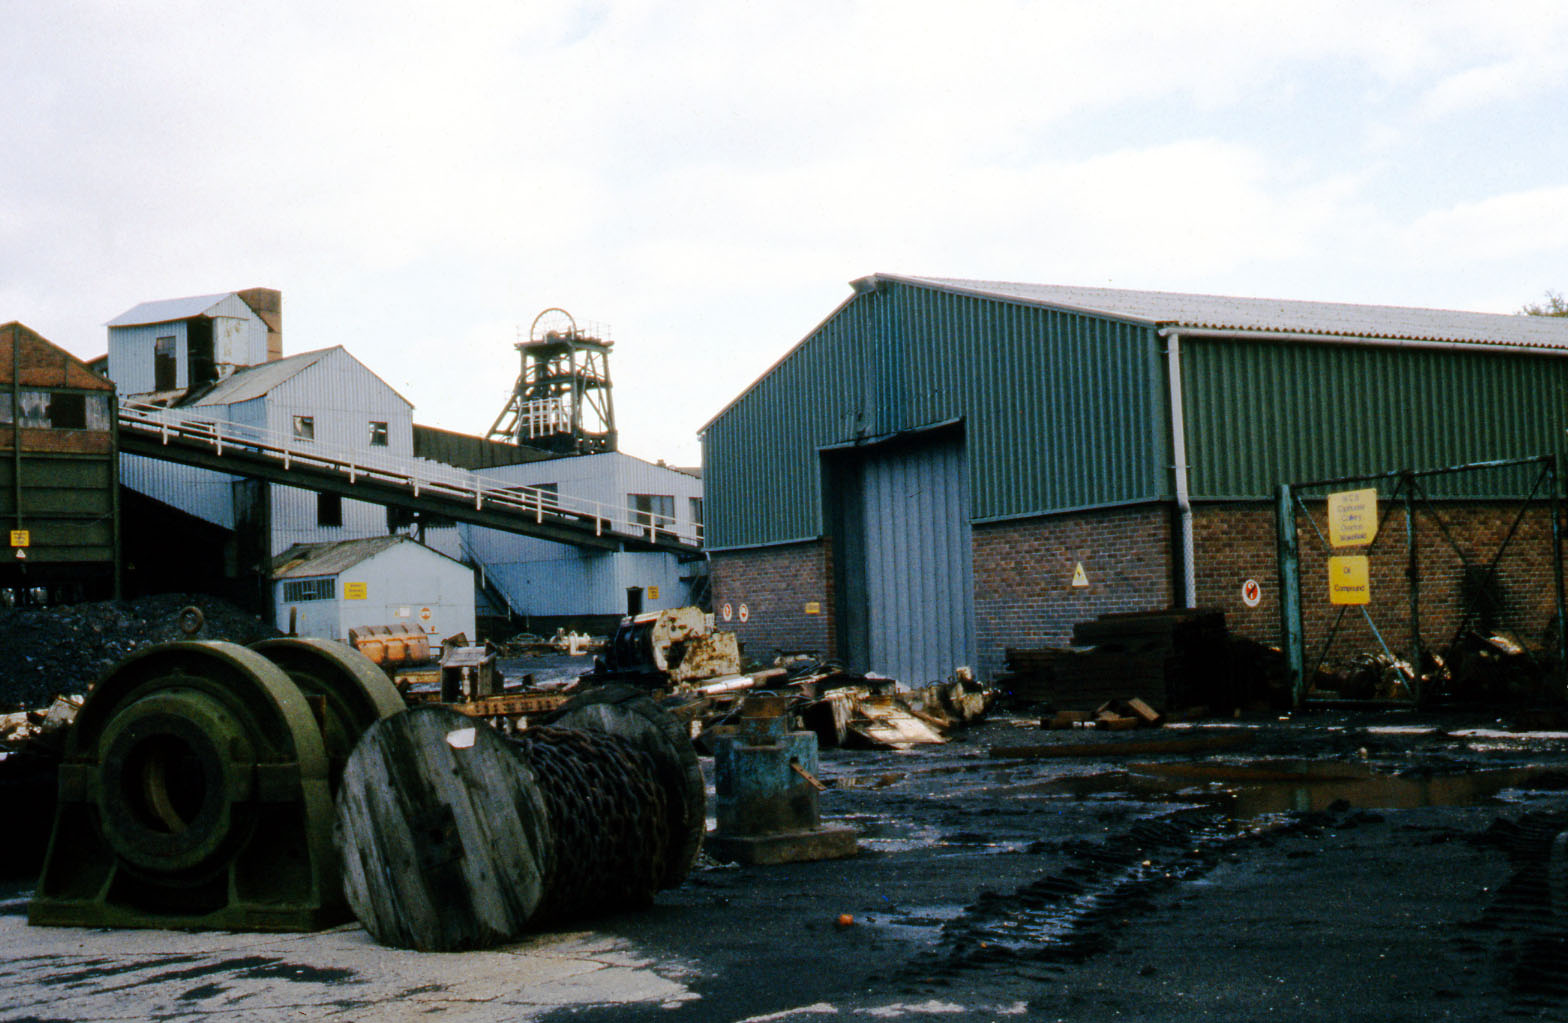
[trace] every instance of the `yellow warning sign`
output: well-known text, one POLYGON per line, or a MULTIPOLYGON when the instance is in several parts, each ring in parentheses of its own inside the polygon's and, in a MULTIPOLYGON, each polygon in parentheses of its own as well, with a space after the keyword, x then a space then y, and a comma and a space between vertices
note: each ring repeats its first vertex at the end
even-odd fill
POLYGON ((368 598, 368 584, 365 582, 346 582, 344 586, 344 598, 351 600, 363 600, 368 598))
POLYGON ((1360 490, 1332 493, 1327 498, 1330 540, 1332 546, 1337 547, 1370 545, 1375 538, 1377 530, 1377 492, 1374 487, 1360 490))
POLYGON ((821 613, 821 604, 817 601, 805 602, 804 609, 804 613, 808 615, 817 615, 821 613))
POLYGON ((10 530, 10 546, 14 548, 25 548, 30 546, 30 531, 25 529, 10 530))
POLYGON ((1328 559, 1329 594, 1331 605, 1364 605, 1370 603, 1369 559, 1364 555, 1332 556, 1328 559))
POLYGON ((648 586, 648 598, 655 600, 659 598, 659 586, 648 586))
POLYGON ((1071 586, 1077 588, 1089 587, 1090 583, 1082 563, 1078 562, 1075 566, 1074 572, 1072 577, 1071 586))

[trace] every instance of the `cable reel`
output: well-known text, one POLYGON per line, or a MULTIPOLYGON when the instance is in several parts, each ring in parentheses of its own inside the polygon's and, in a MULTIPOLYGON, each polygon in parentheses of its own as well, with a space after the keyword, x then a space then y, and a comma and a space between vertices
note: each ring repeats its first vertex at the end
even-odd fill
POLYGON ((219 641, 183 641, 151 647, 122 661, 91 690, 66 741, 53 834, 28 919, 36 925, 221 928, 244 930, 311 930, 344 918, 340 872, 331 841, 332 791, 348 751, 368 724, 402 710, 402 701, 386 677, 352 651, 319 640, 269 640, 254 649, 219 641))

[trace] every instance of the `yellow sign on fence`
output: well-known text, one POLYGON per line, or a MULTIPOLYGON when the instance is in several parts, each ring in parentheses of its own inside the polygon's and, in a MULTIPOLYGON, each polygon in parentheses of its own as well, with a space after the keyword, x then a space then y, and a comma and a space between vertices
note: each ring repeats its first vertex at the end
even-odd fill
POLYGON ((1361 490, 1332 493, 1327 496, 1330 542, 1333 547, 1362 546, 1371 544, 1376 536, 1378 524, 1377 500, 1378 496, 1375 487, 1361 490))
POLYGON ((1369 559, 1364 555, 1332 556, 1328 558, 1329 591, 1330 603, 1336 605, 1364 605, 1370 603, 1369 559))

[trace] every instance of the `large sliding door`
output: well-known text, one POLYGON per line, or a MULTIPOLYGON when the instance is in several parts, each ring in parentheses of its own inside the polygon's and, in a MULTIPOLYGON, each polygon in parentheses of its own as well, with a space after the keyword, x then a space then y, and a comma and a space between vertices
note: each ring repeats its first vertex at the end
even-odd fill
POLYGON ((868 448, 830 453, 827 464, 828 520, 833 531, 840 646, 851 669, 888 675, 911 687, 947 678, 956 666, 974 664, 975 639, 967 466, 962 435, 952 431, 936 439, 893 442, 868 448))

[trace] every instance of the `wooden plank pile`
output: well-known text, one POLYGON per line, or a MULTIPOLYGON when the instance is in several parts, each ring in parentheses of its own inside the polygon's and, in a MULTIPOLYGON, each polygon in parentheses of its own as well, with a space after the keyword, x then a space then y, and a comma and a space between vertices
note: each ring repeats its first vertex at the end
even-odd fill
POLYGON ((1006 665, 1009 673, 998 685, 1020 702, 1045 703, 1059 710, 1093 711, 1110 701, 1137 699, 1157 709, 1172 709, 1202 706, 1218 711, 1235 706, 1236 698, 1228 654, 1229 639, 1222 610, 1172 610, 1108 614, 1073 626, 1073 648, 1006 649, 1006 665))

